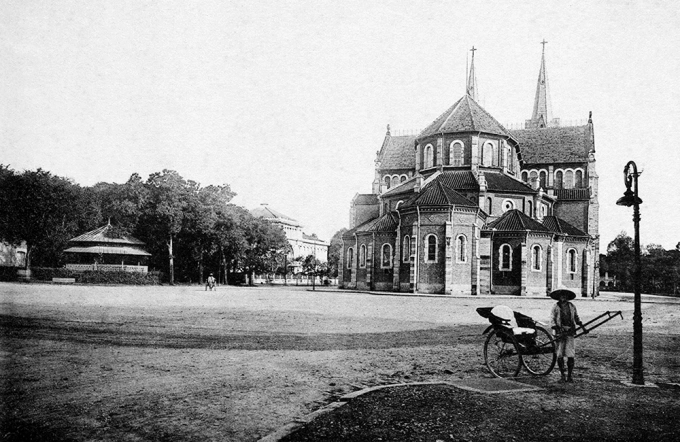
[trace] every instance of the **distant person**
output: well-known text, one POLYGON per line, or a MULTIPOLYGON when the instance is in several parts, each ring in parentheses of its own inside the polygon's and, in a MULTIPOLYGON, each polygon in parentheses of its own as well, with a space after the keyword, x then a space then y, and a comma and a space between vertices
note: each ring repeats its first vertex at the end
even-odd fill
POLYGON ((575 362, 575 343, 576 325, 583 327, 584 333, 588 333, 581 321, 578 315, 575 305, 569 301, 575 299, 576 295, 573 291, 562 289, 551 292, 550 297, 558 301, 552 309, 551 316, 551 320, 552 326, 555 331, 555 336, 557 348, 557 360, 561 375, 560 382, 573 382, 572 374, 575 362), (564 357, 567 359, 567 375, 565 379, 564 357))
POLYGON ((216 281, 212 273, 211 272, 208 278, 207 277, 206 287, 206 292, 208 289, 208 287, 211 291, 215 289, 216 281))

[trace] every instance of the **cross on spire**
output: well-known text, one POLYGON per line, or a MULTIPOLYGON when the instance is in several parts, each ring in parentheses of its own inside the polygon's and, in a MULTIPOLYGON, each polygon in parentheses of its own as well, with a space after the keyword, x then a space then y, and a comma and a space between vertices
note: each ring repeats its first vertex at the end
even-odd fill
POLYGON ((466 94, 468 95, 476 101, 477 99, 477 85, 476 76, 474 68, 474 53, 477 49, 473 46, 470 50, 472 54, 466 85, 466 94))
POLYGON ((539 43, 542 44, 543 49, 542 49, 544 53, 545 49, 545 44, 549 43, 543 39, 543 41, 539 43))

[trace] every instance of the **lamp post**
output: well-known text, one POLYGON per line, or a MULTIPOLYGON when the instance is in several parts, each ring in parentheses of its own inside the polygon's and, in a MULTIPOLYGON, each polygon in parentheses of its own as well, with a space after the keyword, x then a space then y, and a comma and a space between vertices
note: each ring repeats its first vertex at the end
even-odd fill
POLYGON ((632 384, 644 385, 643 364, 642 325, 640 281, 641 277, 639 223, 640 223, 640 215, 639 206, 642 202, 638 195, 638 178, 640 174, 634 161, 629 161, 624 168, 624 182, 627 189, 624 194, 616 203, 617 205, 629 207, 633 206, 634 210, 633 214, 634 228, 634 249, 635 257, 634 280, 634 304, 633 327, 634 338, 633 349, 633 375, 632 384))

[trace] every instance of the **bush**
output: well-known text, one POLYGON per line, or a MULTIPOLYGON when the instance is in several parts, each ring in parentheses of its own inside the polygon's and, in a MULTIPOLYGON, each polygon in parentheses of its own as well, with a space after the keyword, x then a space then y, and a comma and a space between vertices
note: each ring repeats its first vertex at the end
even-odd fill
POLYGON ((160 285, 160 272, 155 272, 141 273, 133 272, 92 270, 82 271, 76 271, 64 268, 31 268, 31 275, 32 279, 44 281, 50 281, 54 278, 75 278, 76 282, 88 284, 107 284, 130 285, 160 285))
POLYGON ((2 266, 1 268, 0 266, 0 281, 4 281, 9 282, 18 280, 18 277, 17 272, 18 268, 13 266, 9 267, 2 266))

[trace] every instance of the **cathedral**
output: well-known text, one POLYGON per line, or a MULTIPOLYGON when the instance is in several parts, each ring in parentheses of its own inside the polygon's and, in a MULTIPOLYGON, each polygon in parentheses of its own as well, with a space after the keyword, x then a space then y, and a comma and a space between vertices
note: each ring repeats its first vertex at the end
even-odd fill
POLYGON ((508 130, 478 104, 473 50, 465 94, 416 136, 393 136, 388 125, 385 138, 375 161, 375 176, 370 194, 356 194, 350 205, 350 228, 342 237, 343 250, 339 278, 340 287, 351 289, 457 295, 545 295, 556 289, 567 288, 584 296, 596 296, 599 282, 598 188, 592 115, 584 125, 564 126, 551 114, 544 41, 532 116, 520 130, 508 130))

